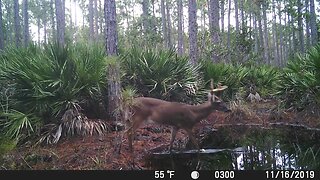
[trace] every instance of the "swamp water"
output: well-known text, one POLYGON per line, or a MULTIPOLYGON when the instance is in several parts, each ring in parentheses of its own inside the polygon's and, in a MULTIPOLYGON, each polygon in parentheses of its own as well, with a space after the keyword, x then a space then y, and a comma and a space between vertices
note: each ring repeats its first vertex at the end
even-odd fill
POLYGON ((277 126, 266 128, 259 126, 254 126, 235 125, 231 126, 220 127, 217 131, 210 132, 201 138, 201 148, 205 149, 197 156, 196 150, 185 150, 171 154, 167 152, 159 153, 153 153, 145 159, 151 169, 164 169, 187 170, 197 169, 202 170, 262 170, 271 169, 294 170, 299 169, 312 170, 320 169, 320 133, 319 129, 312 129, 296 126, 277 126))

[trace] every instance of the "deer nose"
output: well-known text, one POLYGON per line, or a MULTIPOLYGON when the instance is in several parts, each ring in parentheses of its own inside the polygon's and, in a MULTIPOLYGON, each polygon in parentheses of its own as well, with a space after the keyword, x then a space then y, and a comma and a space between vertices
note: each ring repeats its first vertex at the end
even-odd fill
POLYGON ((225 112, 231 112, 231 109, 228 108, 228 110, 227 108, 225 112))

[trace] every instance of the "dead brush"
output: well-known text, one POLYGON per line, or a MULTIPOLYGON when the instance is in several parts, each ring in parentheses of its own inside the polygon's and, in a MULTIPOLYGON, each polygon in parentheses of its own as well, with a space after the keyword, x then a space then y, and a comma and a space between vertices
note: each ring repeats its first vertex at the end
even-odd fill
POLYGON ((225 120, 226 123, 235 124, 243 123, 244 124, 253 123, 257 123, 258 122, 263 123, 263 122, 256 113, 256 112, 252 110, 248 104, 242 101, 231 101, 230 104, 231 113, 229 113, 225 120))

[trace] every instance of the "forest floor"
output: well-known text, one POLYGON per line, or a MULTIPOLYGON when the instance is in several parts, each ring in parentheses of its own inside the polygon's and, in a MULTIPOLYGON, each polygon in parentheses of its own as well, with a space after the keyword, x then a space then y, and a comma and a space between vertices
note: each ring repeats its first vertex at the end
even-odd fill
MULTIPOLYGON (((127 137, 120 141, 123 131, 117 132, 113 131, 101 136, 71 137, 61 139, 57 144, 33 147, 22 146, 5 155, 2 160, 0 169, 25 169, 42 170, 51 169, 74 170, 120 170, 149 169, 146 163, 145 158, 152 152, 162 152, 168 150, 168 146, 171 136, 171 131, 170 127, 153 124, 146 124, 139 128, 136 133, 136 137, 133 145, 135 154, 131 154, 128 148, 127 137), (122 148, 118 154, 118 147, 122 148), (118 142, 122 142, 120 146, 118 142)), ((301 126, 305 126, 309 128, 320 128, 319 116, 308 113, 298 113, 286 111, 281 111, 277 109, 277 101, 272 100, 256 103, 246 103, 240 107, 234 106, 231 113, 216 112, 212 113, 207 119, 200 122, 194 128, 195 137, 200 137, 205 133, 213 129, 217 129, 222 126, 237 124, 269 126, 280 123, 301 126)), ((188 140, 187 134, 181 129, 177 135, 174 145, 175 149, 182 149, 186 147, 188 140)))

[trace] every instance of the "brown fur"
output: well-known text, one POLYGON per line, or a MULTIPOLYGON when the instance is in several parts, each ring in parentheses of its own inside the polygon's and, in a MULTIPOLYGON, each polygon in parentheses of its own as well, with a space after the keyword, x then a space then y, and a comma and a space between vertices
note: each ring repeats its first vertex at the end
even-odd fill
POLYGON ((190 105, 182 103, 174 102, 170 102, 153 98, 143 97, 134 98, 134 102, 131 108, 133 113, 129 122, 130 124, 129 128, 127 132, 130 150, 133 151, 132 144, 134 133, 139 126, 145 121, 152 121, 159 124, 172 126, 172 135, 170 143, 170 151, 172 150, 172 146, 176 136, 178 130, 183 129, 187 132, 190 139, 199 151, 200 150, 199 146, 192 132, 192 128, 199 122, 210 115, 213 111, 217 110, 222 111, 229 111, 229 109, 218 97, 214 95, 212 90, 208 95, 208 101, 202 104, 198 105, 190 105))

